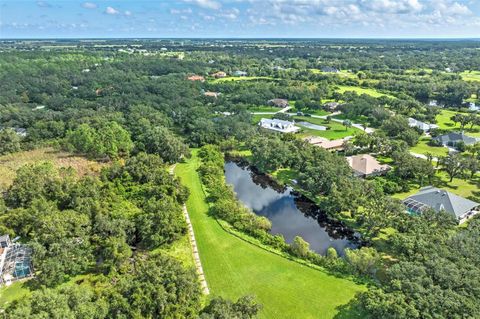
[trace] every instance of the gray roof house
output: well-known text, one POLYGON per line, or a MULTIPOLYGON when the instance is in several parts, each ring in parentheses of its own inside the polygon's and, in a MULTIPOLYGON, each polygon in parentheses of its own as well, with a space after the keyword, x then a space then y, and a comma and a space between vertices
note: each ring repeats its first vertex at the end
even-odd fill
POLYGON ((438 136, 432 139, 437 143, 446 146, 455 146, 457 143, 462 142, 466 145, 469 145, 474 144, 478 141, 476 138, 465 135, 464 132, 450 132, 450 133, 443 135, 438 136))
POLYGON ((409 213, 419 214, 429 208, 430 208, 438 212, 440 211, 444 211, 455 217, 459 223, 463 223, 468 219, 478 213, 477 209, 480 204, 465 198, 459 196, 444 190, 439 189, 432 186, 422 188, 418 193, 405 199, 403 203, 406 207, 409 213))
POLYGON ((267 101, 267 104, 272 106, 284 108, 289 106, 288 100, 279 98, 274 98, 276 99, 271 99, 267 101))
POLYGON ((232 73, 234 74, 232 75, 237 76, 247 76, 247 72, 238 70, 232 73))
POLYGON ((329 66, 325 66, 321 68, 322 73, 323 72, 334 73, 339 73, 339 70, 337 68, 329 66))

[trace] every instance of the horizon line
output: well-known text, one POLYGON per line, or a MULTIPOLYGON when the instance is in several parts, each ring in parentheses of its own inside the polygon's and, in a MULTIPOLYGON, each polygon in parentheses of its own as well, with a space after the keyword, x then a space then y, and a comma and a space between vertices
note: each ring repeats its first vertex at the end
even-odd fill
POLYGON ((480 40, 480 37, 401 37, 341 37, 267 37, 190 37, 147 37, 137 36, 115 37, 55 37, 0 37, 0 41, 7 40, 130 40, 134 39, 157 40, 173 40, 171 39, 180 40, 333 40, 337 39, 346 40, 350 39, 355 40, 480 40))

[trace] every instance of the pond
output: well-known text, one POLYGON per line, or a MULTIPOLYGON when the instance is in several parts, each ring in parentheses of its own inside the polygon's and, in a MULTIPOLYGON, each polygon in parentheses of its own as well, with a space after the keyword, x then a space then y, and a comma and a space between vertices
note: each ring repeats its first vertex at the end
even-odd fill
POLYGON ((267 217, 272 223, 271 234, 281 234, 288 243, 292 242, 295 236, 300 236, 309 243, 312 250, 325 256, 328 247, 334 247, 341 257, 344 252, 345 248, 356 248, 358 244, 358 236, 340 222, 332 220, 311 201, 297 193, 290 188, 280 186, 266 175, 259 173, 253 168, 239 161, 227 161, 225 165, 225 172, 226 182, 233 186, 238 199, 245 205, 258 215, 267 217))

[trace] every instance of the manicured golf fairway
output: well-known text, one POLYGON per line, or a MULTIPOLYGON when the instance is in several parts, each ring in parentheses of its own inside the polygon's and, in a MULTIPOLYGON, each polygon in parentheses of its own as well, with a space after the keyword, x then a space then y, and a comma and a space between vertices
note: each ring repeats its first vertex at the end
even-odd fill
POLYGON ((350 280, 338 278, 321 271, 304 266, 264 250, 246 242, 224 231, 216 221, 207 215, 208 208, 198 175, 196 171, 199 161, 194 152, 193 157, 185 163, 177 165, 175 172, 190 190, 190 195, 187 205, 195 233, 200 256, 207 281, 212 295, 236 298, 248 294, 253 294, 264 307, 259 317, 276 319, 287 318, 333 318, 338 314, 343 318, 362 318, 361 314, 350 312, 339 312, 339 307, 348 303, 356 293, 367 288, 356 284, 350 280))

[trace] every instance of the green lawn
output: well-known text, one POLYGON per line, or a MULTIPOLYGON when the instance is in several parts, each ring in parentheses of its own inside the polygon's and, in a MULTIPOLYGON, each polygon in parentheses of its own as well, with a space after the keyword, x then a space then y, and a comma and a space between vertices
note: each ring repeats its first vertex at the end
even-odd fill
POLYGON ((375 89, 371 88, 364 88, 355 86, 351 86, 337 85, 335 91, 342 94, 348 91, 352 91, 355 92, 360 95, 362 94, 366 94, 371 96, 374 97, 387 96, 391 98, 395 98, 395 97, 389 94, 385 94, 380 92, 375 89))
POLYGON ((420 139, 418 143, 418 144, 413 147, 410 148, 410 151, 419 154, 427 155, 425 154, 430 153, 435 157, 446 156, 448 153, 448 149, 445 147, 437 147, 428 145, 428 142, 432 139, 429 137, 425 137, 425 136, 421 138, 420 139))
POLYGON ((348 119, 354 123, 362 124, 366 124, 369 125, 368 121, 368 117, 362 115, 362 116, 351 117, 349 118, 344 114, 339 114, 332 117, 336 119, 344 120, 348 119))
POLYGON ((270 119, 273 118, 273 114, 255 115, 256 114, 252 115, 252 123, 254 124, 258 124, 262 118, 270 119))
POLYGON ((465 71, 460 73, 461 76, 464 81, 479 81, 480 83, 480 71, 465 71))
POLYGON ((243 240, 225 231, 216 220, 207 215, 208 208, 199 177, 196 171, 199 161, 194 152, 193 157, 185 163, 177 165, 176 173, 190 190, 190 195, 187 205, 195 233, 202 263, 208 284, 212 295, 230 298, 236 298, 248 294, 254 294, 263 307, 259 318, 333 318, 338 315, 344 318, 364 318, 361 314, 343 309, 357 292, 367 289, 349 280, 335 277, 287 259, 262 249, 243 240))
MULTIPOLYGON (((447 190, 462 197, 469 198, 476 201, 480 200, 480 176, 477 172, 473 179, 468 179, 454 178, 452 182, 450 182, 447 173, 443 171, 438 171, 436 174, 432 184, 436 187, 447 190)), ((416 184, 411 184, 412 187, 409 192, 398 193, 393 196, 394 197, 401 199, 405 198, 414 194, 420 189, 420 186, 416 184)), ((422 186, 428 186, 426 181, 426 184, 422 186)))
POLYGON ((248 111, 253 112, 278 112, 282 109, 281 108, 269 106, 256 106, 248 108, 248 111))
POLYGON ((172 257, 182 262, 185 267, 195 267, 193 256, 193 252, 191 244, 190 245, 189 235, 185 234, 184 236, 176 241, 168 247, 163 247, 152 251, 152 254, 157 253, 163 253, 172 257))
POLYGON ((273 78, 266 76, 251 76, 235 77, 231 76, 229 77, 221 78, 210 80, 210 83, 217 83, 233 81, 241 81, 260 80, 277 80, 273 78))
POLYGON ((323 119, 309 117, 299 116, 295 116, 294 118, 297 122, 304 121, 319 125, 330 127, 330 130, 322 131, 315 130, 307 128, 302 126, 302 135, 309 136, 314 135, 312 136, 317 136, 326 138, 331 140, 343 138, 348 136, 352 136, 356 133, 361 132, 357 128, 351 127, 346 130, 342 123, 331 121, 329 123, 323 119))
MULTIPOLYGON (((455 123, 449 119, 456 114, 462 114, 467 115, 467 113, 465 113, 449 110, 442 110, 441 113, 436 116, 437 125, 442 129, 456 131, 460 131, 461 127, 459 123, 455 123)), ((465 126, 464 130, 466 134, 475 137, 480 137, 480 131, 478 126, 474 126, 472 130, 470 127, 470 124, 469 124, 465 126)))
POLYGON ((5 306, 9 303, 10 303, 15 300, 22 298, 26 296, 30 293, 29 289, 25 287, 25 282, 15 282, 9 286, 0 288, 0 308, 6 307, 5 306))

